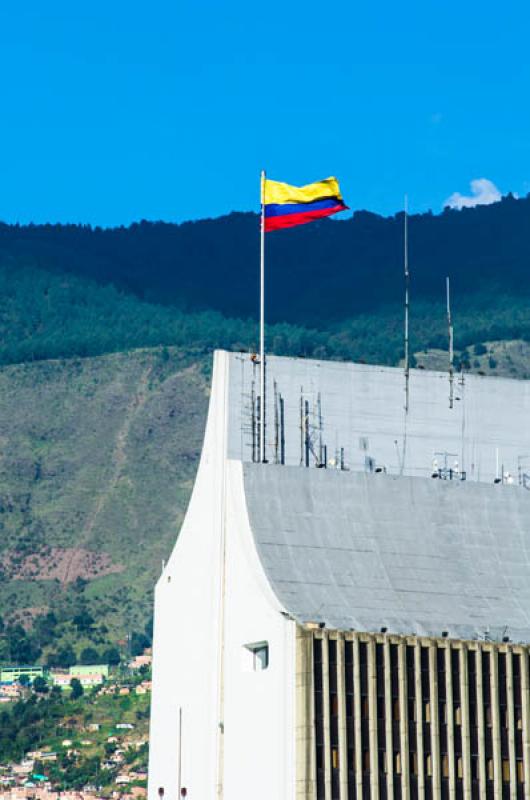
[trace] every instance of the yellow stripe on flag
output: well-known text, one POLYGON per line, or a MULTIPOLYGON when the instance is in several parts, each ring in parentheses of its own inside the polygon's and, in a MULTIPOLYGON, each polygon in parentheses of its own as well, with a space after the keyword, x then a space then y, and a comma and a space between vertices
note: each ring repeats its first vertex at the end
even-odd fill
POLYGON ((293 186, 288 184, 270 180, 265 180, 264 199, 265 204, 307 203, 315 200, 329 197, 333 197, 342 200, 338 181, 334 176, 327 179, 300 187, 293 186))

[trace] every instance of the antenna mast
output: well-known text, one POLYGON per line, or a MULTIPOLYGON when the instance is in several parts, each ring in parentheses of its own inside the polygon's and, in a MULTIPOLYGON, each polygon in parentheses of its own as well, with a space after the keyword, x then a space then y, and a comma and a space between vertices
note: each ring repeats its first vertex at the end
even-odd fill
POLYGON ((454 363, 453 340, 453 330, 450 305, 450 281, 449 277, 446 277, 446 288, 447 310, 448 337, 449 349, 449 408, 453 409, 454 393, 454 363))
POLYGON ((408 415, 409 405, 409 373, 410 369, 409 358, 409 287, 410 279, 408 255, 408 198, 405 194, 404 201, 404 273, 405 293, 404 316, 404 364, 405 386, 405 411, 408 415))

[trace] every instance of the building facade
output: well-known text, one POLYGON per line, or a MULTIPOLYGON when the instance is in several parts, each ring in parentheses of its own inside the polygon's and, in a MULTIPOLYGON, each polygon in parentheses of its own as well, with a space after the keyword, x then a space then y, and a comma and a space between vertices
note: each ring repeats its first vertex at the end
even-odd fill
POLYGON ((257 462, 260 409, 256 360, 240 354, 216 353, 206 434, 192 498, 179 537, 156 586, 149 780, 149 800, 164 796, 264 800, 429 800, 435 799, 530 800, 530 705, 528 647, 530 639, 530 475, 529 382, 471 377, 460 378, 450 404, 447 374, 412 371, 409 411, 403 412, 403 372, 397 369, 275 358, 267 360, 266 462, 257 462))
POLYGON ((17 665, 13 666, 5 666, 0 668, 0 682, 8 684, 18 682, 23 676, 31 682, 37 677, 43 677, 44 673, 44 668, 41 666, 36 666, 17 665))
POLYGON ((298 763, 308 771, 299 787, 299 797, 334 798, 455 798, 526 798, 530 781, 530 721, 529 648, 507 643, 478 642, 316 630, 299 630, 300 671, 298 707, 304 710, 305 735, 298 738, 298 763))

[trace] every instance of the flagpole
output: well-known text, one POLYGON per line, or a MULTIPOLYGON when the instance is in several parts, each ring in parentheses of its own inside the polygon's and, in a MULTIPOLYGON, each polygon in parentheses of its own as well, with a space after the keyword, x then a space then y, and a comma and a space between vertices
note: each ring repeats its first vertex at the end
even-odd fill
POLYGON ((260 274, 260 421, 260 429, 259 433, 260 449, 260 462, 266 463, 265 434, 265 421, 266 413, 265 390, 265 303, 264 295, 265 291, 265 186, 266 174, 263 169, 261 172, 261 221, 260 274))
POLYGON ((409 358, 409 283, 410 279, 409 272, 408 245, 408 197, 405 193, 404 202, 404 274, 405 288, 404 343, 404 363, 405 385, 405 411, 408 415, 409 407, 409 375, 410 371, 409 358))

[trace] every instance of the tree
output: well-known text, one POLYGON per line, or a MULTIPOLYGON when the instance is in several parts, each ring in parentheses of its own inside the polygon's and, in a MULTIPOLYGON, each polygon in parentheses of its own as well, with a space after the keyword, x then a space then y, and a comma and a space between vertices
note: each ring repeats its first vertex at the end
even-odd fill
POLYGON ((117 744, 113 742, 105 742, 104 745, 104 751, 106 756, 109 757, 115 752, 117 748, 117 744))
POLYGON ((57 625, 57 618, 53 612, 49 612, 39 616, 34 620, 33 630, 34 636, 41 646, 45 646, 51 643, 54 639, 55 633, 55 629, 57 625))
POLYGON ((148 637, 144 634, 134 631, 131 636, 130 643, 130 650, 132 656, 136 656, 142 654, 145 649, 150 646, 150 641, 148 637))
POLYGON ((120 663, 121 659, 119 651, 114 647, 110 647, 103 652, 102 656, 104 662, 112 666, 116 666, 120 663))
POLYGON ((87 647, 82 650, 80 658, 81 664, 88 665, 92 665, 100 663, 101 659, 99 653, 95 648, 91 647, 87 647))
POLYGON ((84 691, 83 687, 80 681, 76 678, 72 678, 70 682, 71 692, 71 698, 75 700, 79 698, 83 695, 84 691))
POLYGON ((76 655, 71 646, 67 646, 58 651, 55 657, 55 661, 54 665, 66 669, 72 666, 76 663, 76 655))
POLYGON ((73 618, 74 623, 80 633, 86 633, 91 631, 95 621, 91 614, 84 608, 80 613, 76 614, 73 618))
POLYGON ((48 691, 48 685, 45 679, 41 676, 37 676, 33 682, 33 688, 35 692, 42 694, 46 694, 48 691))
POLYGON ((18 624, 13 626, 9 626, 6 631, 6 637, 10 660, 15 663, 24 664, 30 664, 36 661, 40 655, 41 651, 40 647, 33 641, 21 625, 18 624))
POLYGON ((25 687, 29 686, 30 682, 30 678, 27 674, 23 674, 19 677, 18 682, 21 686, 25 687))

